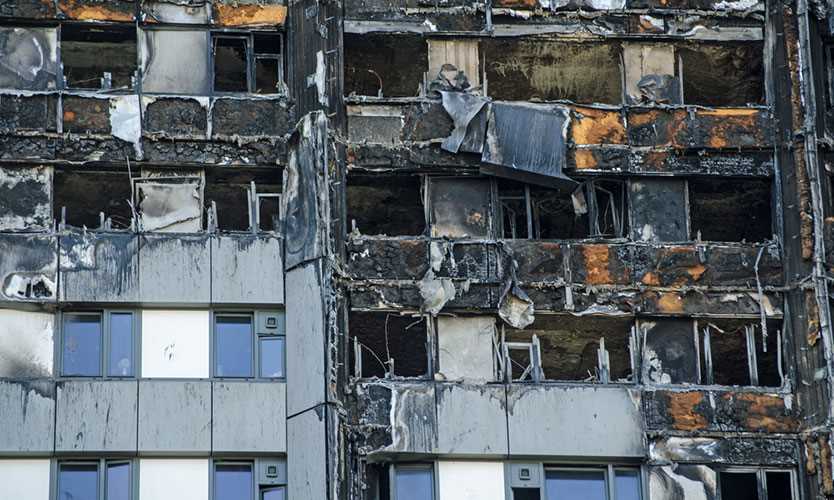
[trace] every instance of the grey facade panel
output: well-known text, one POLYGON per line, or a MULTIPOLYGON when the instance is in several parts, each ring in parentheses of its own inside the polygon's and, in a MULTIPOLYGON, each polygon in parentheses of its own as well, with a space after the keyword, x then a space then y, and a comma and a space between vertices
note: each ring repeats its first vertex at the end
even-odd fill
POLYGON ((57 237, 48 235, 0 234, 0 302, 55 302, 57 298, 58 276, 58 252, 57 237))
POLYGON ((277 382, 254 383, 250 382, 218 381, 213 383, 212 398, 212 452, 223 452, 285 453, 287 448, 286 437, 286 384, 277 382))
POLYGON ((54 445, 55 401, 55 384, 47 381, 33 381, 25 382, 0 380, 0 441, 0 454, 49 454, 53 452, 54 445))
POLYGON ((658 242, 684 241, 689 238, 688 221, 687 191, 686 182, 680 179, 658 179, 644 178, 639 180, 631 180, 629 184, 630 217, 631 237, 637 241, 658 242))
POLYGON ((298 266, 286 273, 286 288, 292 292, 287 294, 286 317, 287 345, 286 349, 287 369, 287 380, 292 381, 288 386, 287 405, 287 414, 293 415, 325 401, 324 322, 323 295, 318 261, 298 266))
POLYGON ((139 253, 140 285, 140 300, 146 303, 180 303, 209 304, 211 296, 210 247, 208 236, 190 236, 178 234, 176 235, 145 235, 141 237, 139 253))
POLYGON ((327 486, 326 423, 325 406, 322 405, 294 416, 287 420, 288 475, 288 498, 307 499, 327 499, 327 486))
POLYGON ((131 452, 137 449, 137 381, 65 381, 57 383, 56 452, 131 452))
POLYGON ((505 455, 509 453, 508 446, 506 403, 506 390, 504 385, 479 385, 438 384, 435 389, 437 396, 437 453, 453 455, 505 455))
POLYGON ((644 457, 646 450, 640 407, 639 392, 621 387, 578 387, 509 385, 508 390, 508 421, 510 454, 516 455, 565 456, 578 457, 644 457))
POLYGON ((59 270, 61 279, 60 300, 68 302, 137 302, 139 298, 139 276, 138 237, 134 234, 97 233, 87 232, 83 234, 74 233, 61 235, 59 242, 60 250, 59 270))
POLYGON ((275 236, 231 235, 219 235, 211 238, 212 282, 211 301, 215 303, 230 304, 242 303, 257 304, 278 304, 283 302, 283 267, 281 255, 281 240, 275 236))
POLYGON ((139 408, 138 449, 140 453, 180 454, 205 453, 210 452, 211 438, 211 381, 141 380, 139 384, 139 408))

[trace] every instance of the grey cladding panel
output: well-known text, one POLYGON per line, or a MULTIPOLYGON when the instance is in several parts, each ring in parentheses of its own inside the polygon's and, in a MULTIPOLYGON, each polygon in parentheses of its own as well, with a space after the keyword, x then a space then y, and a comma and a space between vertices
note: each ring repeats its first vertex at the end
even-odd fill
POLYGON ((0 234, 0 294, 0 302, 7 301, 54 302, 57 296, 58 278, 57 280, 58 252, 57 237, 42 235, 8 234, 0 234))
POLYGON ((140 297, 143 302, 150 303, 159 302, 208 304, 210 300, 211 275, 210 270, 210 248, 208 236, 164 235, 145 235, 141 237, 139 261, 140 277, 140 297))
POLYGON ((55 400, 55 383, 43 381, 17 382, 0 380, 0 440, 0 453, 52 453, 54 446, 55 400))
POLYGON ((416 384, 411 386, 398 385, 392 393, 390 417, 392 443, 389 450, 394 452, 413 453, 432 453, 436 447, 438 439, 437 432, 437 415, 434 385, 424 384, 416 384))
POLYGON ((222 235, 211 238, 212 268, 212 303, 279 304, 283 302, 284 277, 281 250, 281 240, 275 236, 229 235, 222 235))
POLYGON ((137 302, 139 298, 139 279, 138 236, 131 234, 97 233, 87 232, 83 234, 75 233, 65 234, 60 237, 60 267, 61 281, 60 300, 70 302, 137 302))
POLYGON ((239 452, 285 453, 287 448, 286 437, 286 384, 275 382, 254 383, 248 382, 213 382, 212 452, 239 452))
POLYGON ((505 455, 509 453, 508 446, 505 385, 471 385, 443 384, 436 386, 437 396, 437 452, 452 455, 505 455))
POLYGON ((508 390, 508 420, 510 453, 514 455, 533 455, 589 457, 642 457, 645 452, 639 392, 619 387, 574 387, 509 385, 508 390))
POLYGON ((632 238, 643 241, 656 242, 664 242, 685 241, 689 239, 688 228, 688 214, 686 182, 680 179, 653 179, 645 178, 638 180, 630 180, 629 185, 629 200, 632 238))
POLYGON ((325 406, 318 406, 293 417, 287 421, 287 453, 291 458, 288 462, 288 497, 300 499, 322 499, 327 498, 327 471, 325 406))
POLYGON ((137 381, 64 381, 57 384, 57 404, 56 451, 63 452, 135 452, 137 447, 137 381))
POLYGON ((211 432, 211 381, 179 381, 173 380, 159 381, 141 380, 139 384, 139 451, 153 453, 190 453, 210 451, 211 432))
POLYGON ((325 335, 323 293, 321 286, 321 277, 318 262, 303 265, 286 272, 286 287, 292 292, 287 295, 286 314, 286 342, 287 380, 293 381, 288 387, 287 413, 291 415, 312 407, 325 401, 325 335))

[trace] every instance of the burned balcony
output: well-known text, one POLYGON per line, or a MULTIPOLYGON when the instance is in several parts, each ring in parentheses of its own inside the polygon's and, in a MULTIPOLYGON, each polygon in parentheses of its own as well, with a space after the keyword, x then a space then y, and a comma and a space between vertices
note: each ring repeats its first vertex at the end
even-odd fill
POLYGON ((422 236, 425 231, 425 218, 422 197, 422 178, 418 176, 370 176, 350 175, 346 189, 347 203, 347 217, 351 232, 370 235, 407 236, 422 236))
POLYGON ((351 350, 350 365, 352 375, 359 378, 377 377, 381 378, 404 377, 425 379, 431 377, 430 369, 433 352, 429 323, 427 317, 401 315, 390 313, 375 313, 354 311, 350 314, 349 329, 351 350))
POLYGON ((207 171, 205 194, 208 210, 211 215, 210 230, 215 229, 222 232, 270 232, 275 233, 279 231, 281 179, 281 170, 272 168, 250 169, 230 169, 216 168, 207 171))
POLYGON ((82 169, 84 170, 60 169, 55 172, 54 181, 54 218, 60 222, 62 227, 69 226, 91 230, 123 230, 134 229, 133 198, 130 173, 126 170, 103 169, 97 170, 82 169))
POLYGON ((104 91, 132 89, 137 67, 137 54, 136 31, 134 26, 123 27, 118 25, 103 27, 72 24, 67 23, 60 27, 61 57, 64 73, 64 84, 67 89, 102 90, 104 91))

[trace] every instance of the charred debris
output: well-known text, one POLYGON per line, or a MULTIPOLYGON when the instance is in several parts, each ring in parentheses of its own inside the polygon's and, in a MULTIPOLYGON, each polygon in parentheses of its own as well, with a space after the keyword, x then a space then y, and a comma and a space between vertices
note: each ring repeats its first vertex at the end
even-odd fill
MULTIPOLYGON (((289 498, 384 500, 397 497, 398 485, 429 478, 431 498, 545 499, 568 473, 594 475, 611 494, 635 486, 640 498, 659 499, 770 499, 833 498, 834 352, 830 298, 834 252, 834 4, 817 1, 495 0, 491 2, 400 0, 185 2, 165 1, 27 0, 0 4, 0 300, 2 308, 53 311, 77 302, 149 304, 142 266, 169 247, 219 258, 222 238, 244 246, 258 239, 276 240, 280 256, 268 267, 286 289, 287 361, 286 440, 289 498)), ((223 280, 209 280, 212 300, 223 280)))

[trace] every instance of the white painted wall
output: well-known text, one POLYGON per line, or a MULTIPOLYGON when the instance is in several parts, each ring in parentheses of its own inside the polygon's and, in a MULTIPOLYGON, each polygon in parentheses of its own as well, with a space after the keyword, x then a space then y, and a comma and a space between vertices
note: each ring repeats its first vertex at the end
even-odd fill
POLYGON ((209 459, 141 459, 139 463, 139 500, 208 500, 209 494, 209 459))
POLYGON ((483 382, 495 380, 494 370, 493 339, 495 321, 493 317, 438 317, 439 372, 448 380, 463 380, 475 382, 483 382))
POLYGON ((48 377, 53 375, 53 343, 55 322, 53 313, 32 312, 4 309, 0 309, 0 377, 48 377))
POLYGON ((0 500, 49 500, 50 476, 50 459, 30 459, 12 460, 2 459, 0 463, 0 500))
POLYGON ((502 462, 448 461, 438 461, 438 470, 439 500, 505 500, 504 479, 504 466, 502 462))
POLYGON ((205 310, 142 310, 142 361, 142 376, 149 378, 209 378, 210 312, 205 310))

